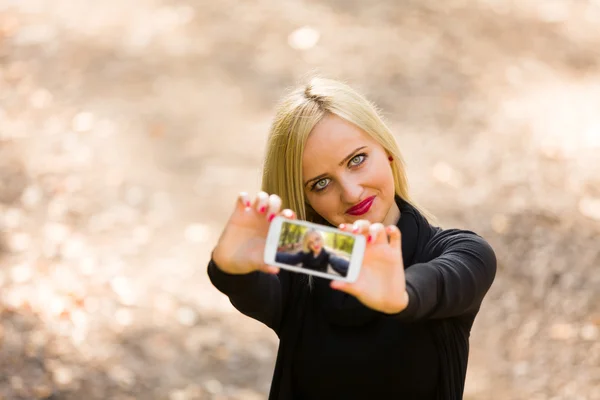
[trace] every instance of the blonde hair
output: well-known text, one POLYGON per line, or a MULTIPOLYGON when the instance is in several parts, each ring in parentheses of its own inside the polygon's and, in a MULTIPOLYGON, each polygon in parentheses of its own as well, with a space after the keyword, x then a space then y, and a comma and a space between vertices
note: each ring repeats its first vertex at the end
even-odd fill
POLYGON ((333 114, 359 127, 382 146, 393 158, 392 167, 396 195, 420 210, 428 218, 432 218, 427 212, 416 205, 410 198, 403 159, 394 137, 382 119, 375 105, 353 89, 340 81, 318 77, 313 77, 304 85, 292 91, 282 99, 277 108, 268 138, 262 176, 262 190, 270 194, 277 194, 282 200, 282 207, 292 209, 299 219, 324 224, 328 223, 310 207, 305 198, 302 180, 302 157, 305 144, 310 133, 320 120, 328 114, 333 114))
POLYGON ((309 237, 312 235, 317 235, 321 237, 321 239, 323 239, 323 235, 318 231, 314 229, 310 229, 310 230, 306 232, 303 238, 302 244, 302 248, 304 252, 308 252, 312 251, 308 246, 309 241, 309 237))

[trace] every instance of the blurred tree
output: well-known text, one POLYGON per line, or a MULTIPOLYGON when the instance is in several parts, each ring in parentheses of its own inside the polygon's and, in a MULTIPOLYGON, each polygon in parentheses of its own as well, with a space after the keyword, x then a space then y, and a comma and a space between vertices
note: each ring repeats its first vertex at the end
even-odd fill
POLYGON ((284 222, 282 226, 282 231, 280 235, 279 247, 284 247, 295 244, 300 243, 304 234, 307 230, 306 227, 294 224, 288 222, 284 222))

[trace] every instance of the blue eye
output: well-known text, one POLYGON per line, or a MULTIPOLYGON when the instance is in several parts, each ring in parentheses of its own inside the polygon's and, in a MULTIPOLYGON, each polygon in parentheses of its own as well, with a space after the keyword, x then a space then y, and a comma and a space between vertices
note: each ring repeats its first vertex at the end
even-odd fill
POLYGON ((350 163, 348 164, 353 165, 361 165, 359 164, 363 162, 365 156, 361 154, 359 154, 355 156, 350 160, 350 163))
POLYGON ((327 187, 328 182, 329 178, 325 178, 316 182, 312 187, 312 189, 318 191, 322 190, 327 187))
POLYGON ((363 162, 366 157, 366 154, 359 154, 355 156, 349 161, 349 165, 351 166, 355 166, 359 165, 363 162))

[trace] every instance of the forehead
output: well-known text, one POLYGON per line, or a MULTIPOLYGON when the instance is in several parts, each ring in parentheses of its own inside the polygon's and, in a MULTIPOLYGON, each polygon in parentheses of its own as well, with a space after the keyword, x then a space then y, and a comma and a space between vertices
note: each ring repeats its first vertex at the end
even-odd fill
POLYGON ((341 118, 334 115, 328 115, 321 120, 312 130, 307 140, 303 153, 303 174, 305 179, 326 172, 326 170, 335 166, 342 160, 358 147, 377 144, 372 138, 355 125, 341 118))

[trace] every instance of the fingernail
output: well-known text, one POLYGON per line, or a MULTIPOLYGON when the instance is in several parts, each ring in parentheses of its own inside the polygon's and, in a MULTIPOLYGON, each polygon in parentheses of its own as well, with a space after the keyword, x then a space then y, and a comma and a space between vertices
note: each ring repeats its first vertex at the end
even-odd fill
POLYGON ((341 230, 345 229, 345 224, 343 223, 339 225, 339 229, 341 230))
POLYGON ((251 206, 251 202, 250 201, 246 201, 245 205, 246 207, 250 207, 251 206))
POLYGON ((367 239, 367 243, 371 243, 372 240, 372 236, 370 235, 368 235, 367 239))
POLYGON ((359 229, 358 227, 354 227, 352 230, 353 233, 358 233, 359 229))
POLYGON ((274 219, 275 215, 274 213, 273 213, 269 215, 268 220, 270 222, 274 219))
POLYGON ((262 213, 266 211, 266 206, 262 206, 259 211, 260 212, 262 213))

